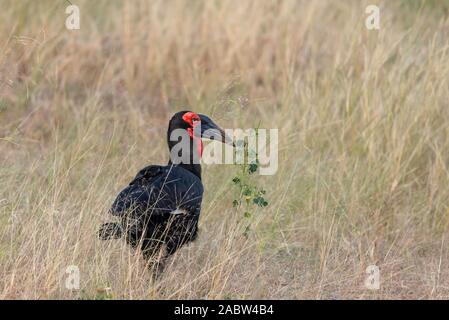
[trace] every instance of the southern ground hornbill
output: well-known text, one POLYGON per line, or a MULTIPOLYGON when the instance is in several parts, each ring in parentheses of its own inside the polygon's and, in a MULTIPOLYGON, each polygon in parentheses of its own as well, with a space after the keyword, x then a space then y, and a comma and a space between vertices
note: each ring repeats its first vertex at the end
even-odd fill
POLYGON ((203 191, 203 186, 201 180, 201 167, 199 162, 202 152, 202 138, 208 138, 232 144, 231 140, 209 117, 189 111, 183 111, 175 114, 170 120, 167 135, 167 139, 170 152, 170 159, 167 166, 151 165, 141 170, 125 189, 121 191, 115 200, 110 210, 111 214, 122 219, 119 223, 112 222, 103 224, 99 231, 100 240, 117 239, 124 236, 128 244, 135 248, 141 248, 144 257, 148 260, 158 254, 157 264, 151 263, 151 267, 157 266, 156 272, 160 273, 166 259, 183 245, 196 239, 198 229, 198 222, 200 213, 203 191))

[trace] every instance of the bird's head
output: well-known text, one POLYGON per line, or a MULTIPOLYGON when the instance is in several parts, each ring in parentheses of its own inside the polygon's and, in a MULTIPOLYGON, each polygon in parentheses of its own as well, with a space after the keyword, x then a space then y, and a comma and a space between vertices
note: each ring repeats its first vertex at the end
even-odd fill
POLYGON ((177 113, 170 119, 168 134, 170 135, 173 130, 177 129, 181 129, 185 130, 191 139, 202 138, 219 141, 225 143, 233 145, 232 139, 226 135, 225 131, 218 126, 212 119, 205 115, 196 113, 191 111, 182 111, 177 113))
POLYGON ((201 179, 201 173, 200 162, 203 152, 203 147, 202 138, 214 140, 233 145, 232 139, 226 135, 224 131, 207 116, 190 111, 182 111, 175 114, 170 120, 167 135, 168 145, 170 152, 170 159, 169 163, 179 164, 192 172, 201 179), (188 150, 188 152, 183 151, 188 150))

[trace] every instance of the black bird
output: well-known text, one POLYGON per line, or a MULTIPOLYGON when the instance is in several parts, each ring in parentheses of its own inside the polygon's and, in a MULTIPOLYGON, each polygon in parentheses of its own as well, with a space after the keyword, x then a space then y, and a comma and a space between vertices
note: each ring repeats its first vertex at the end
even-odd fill
POLYGON ((121 191, 115 200, 110 210, 111 214, 122 219, 119 223, 112 222, 103 224, 99 231, 100 240, 117 239, 124 236, 128 244, 135 248, 141 248, 144 258, 149 259, 160 254, 161 259, 157 259, 157 273, 163 268, 163 262, 179 248, 197 237, 200 212, 203 193, 203 185, 201 181, 201 167, 199 162, 203 147, 201 138, 207 138, 232 144, 231 139, 209 117, 189 111, 183 111, 175 114, 170 120, 167 135, 167 140, 170 153, 170 159, 167 166, 151 165, 141 170, 125 189, 121 191))

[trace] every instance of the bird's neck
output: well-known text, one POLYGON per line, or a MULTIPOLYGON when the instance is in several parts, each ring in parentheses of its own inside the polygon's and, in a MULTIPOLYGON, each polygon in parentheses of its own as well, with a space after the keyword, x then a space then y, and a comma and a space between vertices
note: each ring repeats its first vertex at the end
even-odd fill
POLYGON ((202 154, 202 143, 201 138, 193 137, 192 135, 188 148, 184 149, 180 148, 177 142, 170 141, 168 137, 168 143, 170 158, 168 164, 171 165, 175 165, 183 168, 191 172, 201 179, 201 166, 200 162, 202 154), (188 150, 188 154, 182 154, 183 150, 188 150))

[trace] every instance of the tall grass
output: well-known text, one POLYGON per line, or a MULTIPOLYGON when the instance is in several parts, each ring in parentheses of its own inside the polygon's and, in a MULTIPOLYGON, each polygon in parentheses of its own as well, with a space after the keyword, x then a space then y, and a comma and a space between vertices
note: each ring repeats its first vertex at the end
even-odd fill
POLYGON ((365 8, 369 1, 262 1, 258 0, 222 1, 74 1, 81 9, 81 30, 65 30, 65 1, 0 1, 0 298, 104 298, 104 288, 110 288, 110 297, 131 299, 182 298, 328 298, 449 298, 448 238, 449 218, 449 71, 447 2, 443 1, 381 1, 381 30, 372 32, 365 28, 365 8), (117 192, 144 166, 168 161, 165 132, 170 114, 186 107, 208 114, 225 128, 263 127, 280 129, 279 164, 278 174, 257 179, 271 201, 269 207, 256 210, 250 236, 244 237, 239 213, 233 207, 232 175, 239 169, 232 166, 204 166, 205 192, 198 240, 175 254, 161 280, 152 282, 141 257, 122 241, 101 242, 95 237, 98 226, 109 218, 106 213, 117 192), (373 292, 363 286, 366 266, 377 264, 381 273, 381 289, 373 292), (65 271, 70 264, 80 267, 81 289, 73 292, 64 288, 65 271))

